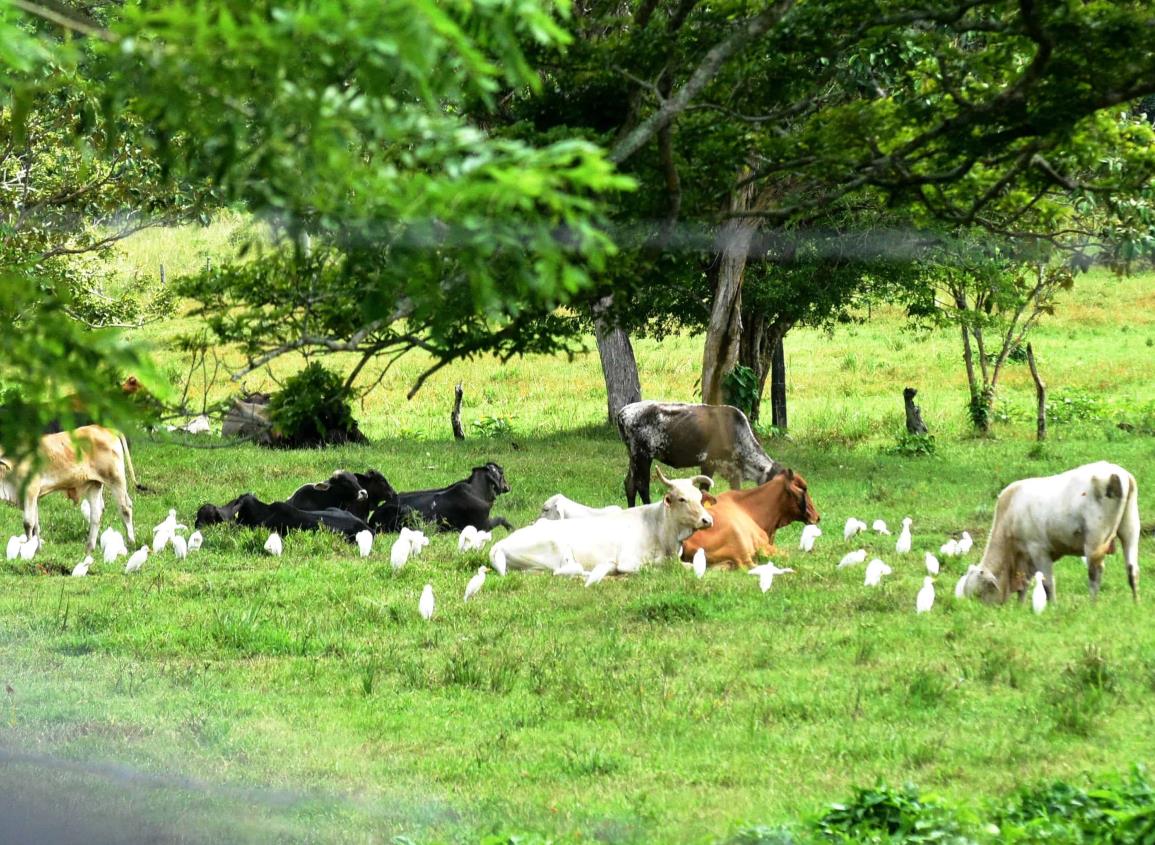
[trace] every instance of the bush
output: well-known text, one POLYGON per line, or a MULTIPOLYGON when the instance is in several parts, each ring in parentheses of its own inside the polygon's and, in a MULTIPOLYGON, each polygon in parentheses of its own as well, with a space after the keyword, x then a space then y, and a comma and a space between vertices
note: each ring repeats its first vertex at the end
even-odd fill
POLYGON ((967 842, 961 822, 953 811, 941 805, 932 797, 922 796, 917 788, 909 785, 899 790, 881 785, 872 789, 856 789, 853 799, 847 803, 835 804, 815 822, 815 829, 825 840, 839 842, 873 842, 877 841, 913 843, 932 842, 967 842))
POLYGON ((1048 399, 1047 406, 1048 423, 1063 424, 1104 421, 1107 417, 1104 404, 1097 396, 1085 390, 1069 389, 1054 392, 1048 399))
POLYGON ((291 448, 308 447, 347 442, 364 442, 365 438, 361 433, 352 414, 350 392, 344 387, 340 376, 314 361, 285 382, 283 389, 271 397, 268 410, 276 443, 291 448))
POLYGON ((889 449, 890 453, 909 457, 926 456, 933 456, 936 450, 935 437, 931 434, 912 434, 904 432, 897 437, 895 445, 889 449))
POLYGON ((739 364, 726 374, 723 380, 723 394, 726 403, 739 408, 749 418, 753 415, 753 411, 760 403, 759 389, 757 376, 753 369, 739 364))

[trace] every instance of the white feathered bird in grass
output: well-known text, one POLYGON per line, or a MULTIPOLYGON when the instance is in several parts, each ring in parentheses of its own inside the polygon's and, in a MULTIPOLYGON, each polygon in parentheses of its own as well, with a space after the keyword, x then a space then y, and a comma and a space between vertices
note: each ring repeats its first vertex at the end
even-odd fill
POLYGON ((186 559, 188 552, 188 544, 184 537, 179 534, 174 534, 171 539, 173 549, 176 559, 181 560, 186 559))
POLYGON ((883 519, 875 519, 872 525, 872 529, 880 535, 890 535, 891 533, 886 523, 883 519))
POLYGON ((837 567, 839 569, 864 563, 867 555, 865 548, 847 553, 840 561, 837 567))
POLYGON ((112 563, 116 561, 119 556, 128 554, 128 550, 122 535, 116 531, 112 531, 106 542, 102 542, 103 556, 104 563, 112 563))
POLYGON ((892 568, 879 558, 873 558, 866 567, 864 582, 864 586, 878 586, 883 576, 892 574, 892 568))
POLYGON ((472 547, 473 540, 477 533, 476 527, 472 525, 468 525, 459 533, 458 544, 458 550, 466 550, 472 547))
POLYGON ((410 545, 410 552, 411 556, 416 557, 420 556, 421 552, 430 542, 429 538, 422 532, 417 530, 413 530, 403 527, 400 532, 400 536, 407 539, 410 545))
POLYGON ((856 534, 866 530, 867 527, 865 522, 853 517, 847 519, 844 528, 844 540, 848 540, 856 534))
POLYGON ((954 538, 950 539, 940 547, 940 553, 945 557, 952 557, 958 555, 958 543, 954 538))
POLYGON ((912 536, 911 531, 912 519, 909 517, 905 517, 902 522, 902 529, 896 543, 896 554, 906 554, 911 551, 912 543, 912 536))
POLYGON ((916 613, 928 613, 933 607, 935 597, 934 582, 932 577, 928 575, 924 579, 923 585, 916 597, 916 613))
POLYGON ((368 557, 372 550, 374 537, 372 532, 366 529, 359 532, 355 535, 355 540, 361 557, 368 557))
POLYGON ((505 577, 507 570, 507 561, 504 549, 497 548, 491 552, 491 563, 494 569, 499 575, 505 577))
POLYGON ((601 581, 615 568, 615 564, 609 561, 605 561, 596 565, 586 578, 585 586, 588 587, 601 581))
POLYGON ((190 552, 200 549, 203 543, 203 535, 201 531, 197 530, 189 536, 187 545, 190 552))
POLYGON ((129 573, 139 571, 148 557, 149 549, 149 545, 142 545, 139 549, 130 556, 126 562, 124 573, 129 573))
POLYGON ((107 547, 108 543, 112 541, 114 537, 120 537, 122 542, 124 540, 119 533, 109 525, 101 534, 99 540, 99 546, 102 552, 107 547))
POLYGON ((33 536, 22 544, 19 551, 20 558, 25 561, 31 561, 42 544, 38 536, 33 536))
POLYGON ((1034 586, 1032 590, 1032 609, 1035 614, 1041 614, 1046 608, 1048 600, 1044 583, 1045 574, 1039 570, 1034 577, 1034 586))
POLYGON ((403 567, 407 562, 410 556, 412 549, 410 538, 405 535, 401 535, 393 542, 390 553, 390 562, 393 569, 397 570, 403 567))
POLYGON ((925 553, 924 561, 926 569, 929 575, 936 576, 940 573, 940 563, 933 553, 929 552, 925 553))
POLYGON ((7 543, 6 554, 7 560, 14 560, 19 556, 21 548, 28 538, 24 535, 11 536, 7 543))
POLYGON ((283 549, 283 544, 282 539, 278 533, 274 532, 269 535, 264 546, 264 550, 274 556, 281 556, 283 549))
POLYGON ((777 575, 792 573, 795 571, 791 568, 778 568, 772 561, 756 566, 748 570, 748 574, 758 576, 760 589, 764 593, 771 588, 774 579, 777 575))
POLYGON ((954 591, 954 595, 956 599, 961 599, 965 597, 965 590, 967 581, 974 571, 978 569, 977 565, 972 564, 968 566, 966 572, 960 577, 956 583, 954 591))
POLYGON ((187 531, 187 526, 177 522, 176 509, 170 509, 166 518, 153 528, 153 542, 152 549, 157 552, 162 551, 178 530, 183 530, 187 531))
POLYGON ((969 553, 973 545, 973 539, 967 531, 963 531, 960 538, 957 543, 957 550, 959 555, 964 555, 969 553))
POLYGON ((432 585, 427 583, 424 587, 419 600, 418 608, 419 612, 423 619, 430 620, 434 613, 435 605, 432 585))
POLYGON ((707 567, 707 563, 706 554, 704 548, 699 548, 693 556, 692 563, 692 568, 695 575, 699 579, 704 577, 707 567))
POLYGON ((488 571, 488 567, 483 565, 478 568, 477 572, 470 580, 467 584, 464 595, 463 601, 467 601, 481 590, 485 582, 486 574, 488 571))
POLYGON ((799 548, 803 551, 808 552, 812 552, 817 539, 822 533, 821 529, 815 524, 806 524, 802 531, 799 548))
POLYGON ((88 555, 79 563, 75 566, 71 573, 72 577, 83 577, 87 575, 90 567, 93 562, 93 555, 88 555))

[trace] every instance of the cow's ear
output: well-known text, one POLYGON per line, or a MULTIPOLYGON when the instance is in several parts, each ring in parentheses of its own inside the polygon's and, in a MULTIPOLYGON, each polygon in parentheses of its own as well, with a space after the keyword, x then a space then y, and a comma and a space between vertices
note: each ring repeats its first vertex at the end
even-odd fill
POLYGON ((702 493, 702 500, 703 504, 708 505, 716 505, 717 501, 716 497, 708 493, 702 493))
POLYGON ((792 481, 795 476, 794 471, 790 468, 786 468, 785 474, 787 481, 792 481))
POLYGON ((670 507, 672 504, 672 494, 667 494, 664 498, 664 503, 666 507, 670 507))
POLYGON ((320 482, 313 485, 314 489, 318 491, 326 491, 330 489, 330 486, 328 482, 320 482))

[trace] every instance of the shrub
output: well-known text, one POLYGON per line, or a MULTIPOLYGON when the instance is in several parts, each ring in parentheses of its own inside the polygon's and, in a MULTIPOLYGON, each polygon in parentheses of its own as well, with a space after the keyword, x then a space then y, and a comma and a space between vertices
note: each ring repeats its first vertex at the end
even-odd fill
POLYGON ((741 409, 748 418, 753 416, 753 411, 760 403, 758 379, 753 369, 739 364, 726 374, 723 380, 723 393, 725 402, 741 409))
POLYGON ((350 391, 343 385, 340 376, 314 361, 285 382, 283 389, 271 397, 268 408, 275 438, 282 445, 290 447, 306 447, 345 442, 364 442, 365 438, 361 433, 352 415, 350 391))
POLYGON ((816 821, 815 829, 825 840, 839 842, 886 841, 910 843, 967 841, 963 834, 962 825, 953 812, 940 804, 932 797, 923 797, 916 787, 909 785, 899 789, 881 785, 872 789, 856 789, 853 799, 847 803, 833 804, 827 812, 816 821))
POLYGON ((504 417, 486 416, 472 422, 471 426, 477 435, 482 437, 495 438, 512 434, 512 426, 510 420, 504 417))
POLYGON ((904 432, 898 436, 894 446, 888 451, 892 454, 910 457, 931 456, 935 454, 936 447, 934 435, 930 434, 912 434, 904 432))

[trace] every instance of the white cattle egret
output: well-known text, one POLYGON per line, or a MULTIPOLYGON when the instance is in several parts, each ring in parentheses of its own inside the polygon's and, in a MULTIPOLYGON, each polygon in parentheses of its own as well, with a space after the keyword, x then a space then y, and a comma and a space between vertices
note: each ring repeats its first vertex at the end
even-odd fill
POLYGON ((396 570, 404 566, 408 560, 412 550, 412 546, 408 536, 398 536, 392 545, 390 553, 390 560, 392 568, 396 570))
POLYGON ((764 593, 771 588, 774 578, 778 575, 795 572, 792 568, 777 568, 772 561, 768 561, 767 563, 753 567, 748 572, 748 574, 758 576, 760 589, 764 593))
POLYGON ((963 555, 968 554, 973 545, 973 540, 967 531, 963 531, 957 545, 958 554, 963 555))
POLYGON ((923 586, 917 594, 916 603, 916 613, 922 613, 929 612, 933 606, 935 598, 935 594, 933 578, 929 575, 924 578, 923 586))
MULTIPOLYGON (((110 526, 100 534, 99 544, 102 551, 104 551, 109 543, 113 541, 114 537, 120 537, 119 532, 110 526)), ((121 540, 123 543, 123 539, 121 536, 121 540)))
POLYGON ((693 572, 698 579, 703 578, 707 568, 707 563, 706 554, 704 548, 699 548, 693 556, 692 564, 693 572))
POLYGON ((264 550, 274 556, 281 556, 283 549, 283 544, 280 535, 273 531, 269 536, 264 545, 264 550))
POLYGON ((427 621, 431 619, 433 615, 435 606, 432 585, 428 583, 424 587, 420 598, 418 607, 420 615, 427 621))
POLYGON ((81 577, 86 576, 93 561, 92 555, 88 555, 78 564, 74 568, 70 574, 74 577, 81 577))
POLYGON ((114 536, 112 536, 104 547, 103 552, 103 559, 105 563, 114 563, 119 556, 129 554, 122 536, 118 532, 114 532, 114 536))
POLYGON ((403 528, 401 532, 401 536, 406 537, 409 543, 412 557, 416 557, 420 556, 421 552, 429 543, 429 538, 420 531, 415 531, 403 528))
POLYGON ((507 564, 505 552, 500 548, 495 550, 491 556, 491 562, 496 572, 501 576, 505 576, 507 570, 506 566, 507 564))
POLYGON ((1045 587, 1043 582, 1045 576, 1043 572, 1039 571, 1034 575, 1035 584, 1032 593, 1032 608, 1035 614, 1040 614, 1046 609, 1047 603, 1047 596, 1045 587))
POLYGON ((488 567, 483 565, 478 568, 477 572, 470 580, 467 584, 464 596, 463 601, 467 601, 478 593, 484 585, 486 574, 488 571, 488 567))
POLYGON ((873 521, 872 529, 879 534, 884 535, 890 535, 891 533, 889 530, 885 521, 881 519, 877 519, 873 521))
POLYGON ((853 517, 849 517, 846 522, 844 529, 844 540, 848 540, 853 536, 858 533, 866 530, 866 523, 853 517))
POLYGON ((41 544, 39 536, 34 536, 24 542, 20 548, 19 553, 21 559, 25 561, 29 561, 33 559, 41 544))
POLYGON ((940 572, 940 563, 936 557, 930 552, 926 552, 925 555, 924 560, 927 571, 931 576, 937 576, 940 572))
POLYGON ((909 517, 905 517, 902 522, 902 529, 896 543, 896 553, 901 554, 906 554, 911 551, 912 543, 911 526, 913 520, 909 517))
POLYGON ((956 599, 961 599, 965 597, 965 593, 967 581, 974 571, 978 569, 978 566, 971 564, 964 574, 958 580, 955 586, 954 595, 956 599))
POLYGON ((477 533, 477 529, 472 525, 468 525, 459 533, 458 546, 458 550, 465 550, 471 547, 473 540, 477 533))
POLYGON ((800 549, 806 552, 812 552, 817 538, 822 535, 822 530, 815 524, 808 524, 803 528, 800 543, 800 549))
POLYGON ((25 535, 17 535, 11 537, 8 541, 6 551, 7 560, 12 560, 19 556, 21 548, 27 539, 25 535))
POLYGON ((865 549, 858 549, 858 550, 848 553, 842 558, 837 567, 838 569, 860 564, 865 562, 867 553, 865 549))
POLYGON ((192 533, 188 539, 187 546, 189 551, 194 551, 201 548, 203 541, 203 535, 198 529, 192 533))
POLYGON ((133 553, 127 560, 124 572, 128 573, 140 570, 148 556, 149 550, 149 545, 142 545, 140 549, 133 553))
POLYGON ((864 586, 875 586, 879 585, 883 576, 892 574, 892 569, 879 558, 873 558, 867 566, 864 581, 864 586))
POLYGON ((152 549, 158 552, 162 551, 167 545, 173 535, 171 531, 161 525, 153 534, 152 543, 152 549))
POLYGON ((952 538, 950 539, 940 547, 940 554, 947 557, 957 556, 958 552, 958 542, 952 538))
POLYGON ((492 539, 492 532, 478 530, 473 539, 473 544, 472 548, 478 550, 483 549, 486 544, 492 539))
POLYGON ((359 553, 361 557, 368 557, 371 552, 373 544, 373 533, 367 529, 359 532, 354 536, 358 547, 359 553))
POLYGON ((614 562, 603 562, 596 565, 593 570, 589 573, 585 582, 585 586, 588 587, 599 582, 607 575, 614 570, 615 566, 614 562))
POLYGON ((184 537, 178 534, 173 534, 171 541, 176 559, 181 560, 186 558, 188 553, 188 544, 184 537))
POLYGON ((91 507, 87 499, 85 499, 80 502, 80 509, 83 517, 86 523, 91 523, 91 507))

